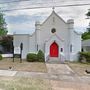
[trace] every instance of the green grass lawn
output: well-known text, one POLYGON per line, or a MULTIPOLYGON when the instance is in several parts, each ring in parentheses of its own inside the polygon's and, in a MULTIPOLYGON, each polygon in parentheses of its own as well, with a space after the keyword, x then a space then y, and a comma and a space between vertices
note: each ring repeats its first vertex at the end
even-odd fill
POLYGON ((0 90, 51 90, 50 84, 49 80, 42 79, 28 78, 22 78, 18 77, 20 78, 12 77, 0 77, 0 90))
POLYGON ((4 70, 8 70, 10 66, 11 67, 14 69, 12 70, 21 71, 36 72, 47 72, 46 64, 43 62, 28 62, 25 60, 24 59, 22 63, 20 63, 20 59, 19 58, 15 58, 15 62, 11 62, 14 60, 11 58, 4 58, 4 59, 0 61, 0 69, 4 70))

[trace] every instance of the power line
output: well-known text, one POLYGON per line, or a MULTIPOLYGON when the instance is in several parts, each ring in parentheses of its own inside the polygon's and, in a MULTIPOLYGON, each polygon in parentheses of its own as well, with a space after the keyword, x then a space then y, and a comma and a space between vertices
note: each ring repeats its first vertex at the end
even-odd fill
MULTIPOLYGON (((31 1, 32 2, 31 0, 14 0, 14 1, 1 2, 0 4, 9 4, 9 3, 12 3, 13 4, 14 2, 24 2, 24 1, 31 1)), ((47 3, 60 3, 60 1, 59 2, 52 0, 47 3)), ((82 0, 78 0, 73 2, 77 2, 82 0)), ((36 3, 36 4, 43 4, 43 3, 36 3)), ((34 2, 35 3, 35 2, 34 2)))
MULTIPOLYGON (((47 3, 44 4, 48 4, 52 3, 54 8, 54 6, 57 7, 64 7, 73 6, 73 5, 75 6, 79 5, 79 6, 83 5, 84 6, 89 4, 79 4, 67 5, 62 5, 58 6, 60 5, 56 6, 55 4, 61 3, 53 0, 52 0, 47 3)), ((16 0, 12 1, 4 2, 0 3, 1 4, 8 4, 9 6, 9 3, 14 4, 16 4, 13 2, 19 2, 28 1, 32 1, 30 0, 16 0)), ((39 5, 40 5, 45 3, 37 3, 33 2, 35 3, 31 2, 30 5, 36 5, 34 4, 39 5)), ((52 7, 53 6, 49 6, 48 8, 52 7)), ((45 7, 39 7, 42 8, 47 8, 45 7)), ((4 7, 0 7, 1 8, 6 8, 4 7)), ((74 1, 77 2, 81 0, 79 0, 78 1, 74 1)), ((22 6, 24 5, 19 5, 22 6)), ((22 7, 21 10, 23 9, 22 7)), ((15 10, 17 9, 12 9, 15 10)), ((33 9, 32 7, 31 9, 33 9)), ((37 8, 37 7, 36 6, 36 8, 37 8)), ((27 9, 27 8, 26 7, 26 9, 27 9)), ((7 11, 8 11, 8 10, 7 9, 7 11)), ((12 10, 11 9, 11 11, 12 11, 12 10)))
MULTIPOLYGON (((51 8, 54 6, 47 6, 47 7, 45 6, 41 7, 43 6, 38 7, 40 6, 36 7, 28 7, 22 8, 12 9, 6 10, 2 10, 2 12, 14 11, 19 10, 31 9, 35 9, 46 8, 51 8)), ((54 7, 68 7, 81 6, 86 6, 90 5, 90 3, 86 4, 76 4, 64 5, 55 5, 54 7)))
MULTIPOLYGON (((15 1, 10 1, 4 2, 0 2, 0 4, 7 4, 17 2, 28 1, 32 1, 30 0, 13 0, 15 1)), ((52 0, 51 0, 54 4, 56 1, 52 0)), ((76 0, 78 1, 73 1, 75 2, 82 1, 80 0, 76 0)))
POLYGON ((6 4, 18 2, 27 1, 32 1, 30 0, 16 0, 14 1, 2 2, 0 4, 6 4))
MULTIPOLYGON (((9 5, 10 4, 11 5, 11 4, 15 4, 19 2, 23 2, 23 1, 31 1, 31 0, 18 0, 17 1, 15 0, 16 1, 2 2, 2 3, 0 3, 0 4, 8 4, 9 5), (17 2, 15 3, 15 2, 17 2)), ((41 4, 44 4, 44 3, 41 3, 41 2, 35 3, 35 2, 30 2, 30 5, 41 5, 41 4)), ((59 3, 59 2, 57 2, 56 1, 54 2, 54 1, 50 1, 48 3, 45 3, 45 4, 49 4, 49 3, 59 3)), ((0 8, 5 8, 5 7, 0 7, 0 8)), ((20 6, 23 6, 23 5, 20 5, 20 6)))

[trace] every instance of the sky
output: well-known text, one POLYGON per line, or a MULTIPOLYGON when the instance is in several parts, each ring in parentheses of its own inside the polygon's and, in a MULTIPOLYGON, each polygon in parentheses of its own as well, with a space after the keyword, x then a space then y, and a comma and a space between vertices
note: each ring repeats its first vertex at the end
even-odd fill
MULTIPOLYGON (((8 10, 15 9, 36 7, 45 7, 43 6, 47 7, 52 6, 49 8, 42 8, 30 9, 20 10, 16 10, 4 12, 3 11, 5 19, 7 24, 8 34, 15 34, 13 33, 22 34, 32 34, 35 30, 35 23, 36 21, 40 21, 41 23, 51 14, 53 9, 52 8, 53 6, 60 5, 60 6, 63 5, 80 4, 86 4, 90 3, 90 0, 26 0, 28 1, 18 0, 21 2, 15 2, 11 3, 1 4, 0 5, 1 10, 8 10)), ((85 19, 87 18, 85 14, 87 13, 89 8, 90 8, 90 5, 86 6, 81 6, 65 7, 55 7, 55 11, 63 20, 67 22, 68 19, 74 19, 75 24, 74 25, 76 31, 80 32, 84 32, 88 26, 90 19, 85 19)), ((13 1, 19 1, 17 0, 0 0, 0 3, 13 1)))

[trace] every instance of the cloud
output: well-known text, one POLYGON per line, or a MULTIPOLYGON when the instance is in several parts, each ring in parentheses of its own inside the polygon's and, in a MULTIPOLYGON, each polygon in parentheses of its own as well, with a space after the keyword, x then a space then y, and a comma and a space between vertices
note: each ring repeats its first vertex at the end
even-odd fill
POLYGON ((32 16, 26 15, 20 15, 16 16, 9 16, 6 18, 6 22, 12 24, 27 23, 29 23, 34 22, 40 20, 42 20, 42 17, 41 16, 37 16, 33 15, 32 16))
MULTIPOLYGON (((5 13, 5 18, 8 25, 9 34, 10 33, 17 32, 21 33, 19 32, 26 32, 24 33, 33 32, 35 29, 35 21, 43 21, 47 18, 45 17, 48 17, 52 11, 52 8, 42 8, 38 9, 34 9, 20 10, 19 10, 7 12, 3 12, 5 13)), ((68 19, 72 19, 70 18, 74 19, 75 23, 75 28, 79 28, 79 31, 81 27, 83 31, 85 28, 86 27, 88 26, 89 20, 85 19, 86 17, 85 15, 87 11, 89 8, 89 6, 80 6, 74 7, 74 6, 72 7, 61 7, 55 8, 56 13, 60 15, 58 16, 62 16, 60 17, 63 18, 66 22, 68 19)), ((90 3, 90 0, 54 0, 54 2, 51 1, 53 0, 38 0, 39 1, 37 2, 37 0, 30 0, 30 1, 25 2, 21 2, 10 4, 5 5, 7 4, 5 4, 3 9, 12 9, 17 8, 32 7, 46 6, 49 7, 47 6, 62 5, 71 4, 90 3), (36 3, 42 3, 43 4, 38 4, 36 3)), ((7 1, 5 0, 0 0, 0 2, 2 2, 7 1)), ((10 0, 8 0, 9 2, 10 0)), ((14 1, 12 0, 10 1, 14 1)))
POLYGON ((32 24, 28 23, 22 23, 18 25, 19 24, 9 24, 8 27, 9 33, 8 31, 9 35, 11 32, 11 34, 16 33, 26 34, 30 34, 34 32, 35 30, 35 26, 34 28, 35 23, 33 21, 32 24))
POLYGON ((4 12, 6 16, 12 16, 25 15, 33 16, 34 15, 38 15, 38 16, 42 14, 43 16, 46 15, 51 14, 49 13, 53 10, 50 8, 47 9, 43 8, 41 9, 32 9, 20 10, 12 11, 8 12, 4 12))

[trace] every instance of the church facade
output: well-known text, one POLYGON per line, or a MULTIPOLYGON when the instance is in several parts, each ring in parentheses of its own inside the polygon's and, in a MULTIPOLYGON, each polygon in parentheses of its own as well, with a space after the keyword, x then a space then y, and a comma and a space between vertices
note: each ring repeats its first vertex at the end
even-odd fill
POLYGON ((69 19, 66 23, 59 15, 57 15, 55 11, 52 11, 51 15, 41 24, 39 23, 41 22, 36 22, 35 25, 35 31, 32 35, 26 34, 14 34, 14 41, 13 39, 14 45, 15 53, 19 53, 18 52, 15 48, 19 47, 21 42, 22 44, 23 42, 23 45, 22 58, 25 59, 27 54, 30 53, 36 53, 40 50, 42 50, 44 52, 45 56, 45 61, 49 60, 51 58, 58 58, 60 60, 66 60, 73 61, 78 59, 78 52, 81 51, 81 34, 80 34, 74 30, 74 21, 73 19, 69 19))

